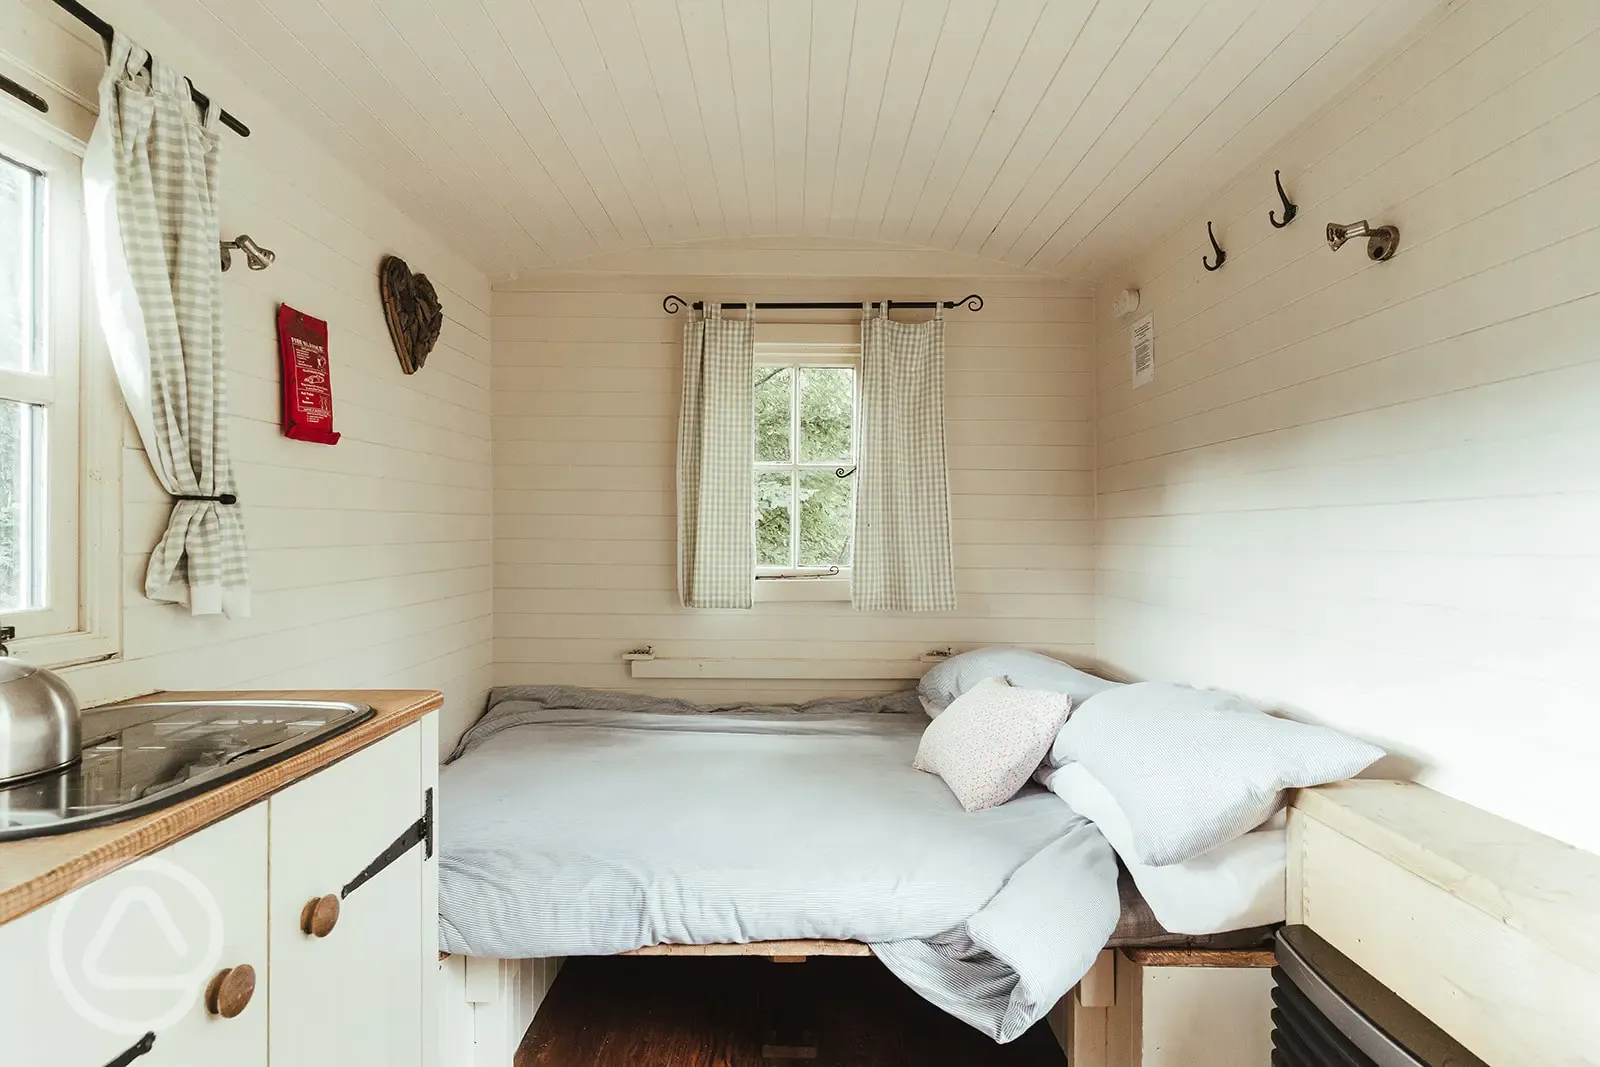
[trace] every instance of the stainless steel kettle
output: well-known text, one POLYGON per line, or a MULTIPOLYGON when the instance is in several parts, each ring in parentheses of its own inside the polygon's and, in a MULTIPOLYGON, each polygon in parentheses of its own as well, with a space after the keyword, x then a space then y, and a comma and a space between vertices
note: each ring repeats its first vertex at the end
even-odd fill
POLYGON ((81 724, 79 704, 67 683, 52 671, 27 664, 10 657, 3 643, 15 634, 10 627, 0 627, 0 788, 38 774, 70 766, 81 757, 81 724))

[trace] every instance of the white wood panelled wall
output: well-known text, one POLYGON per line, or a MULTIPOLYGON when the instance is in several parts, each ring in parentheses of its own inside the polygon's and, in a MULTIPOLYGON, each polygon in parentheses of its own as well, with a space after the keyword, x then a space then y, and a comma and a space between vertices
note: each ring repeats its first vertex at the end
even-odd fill
MULTIPOLYGON (((278 254, 276 264, 260 274, 237 267, 224 276, 232 438, 250 551, 255 613, 251 619, 191 618, 184 609, 143 600, 141 589, 147 555, 163 527, 168 507, 128 422, 123 460, 123 656, 118 661, 72 670, 69 679, 87 704, 160 688, 441 687, 449 699, 440 739, 446 745, 480 708, 488 678, 492 621, 489 404, 489 292, 486 277, 387 203, 360 178, 329 159, 229 70, 225 56, 209 55, 174 28, 133 3, 107 3, 103 13, 152 46, 253 127, 248 140, 223 132, 223 232, 247 232, 278 254), (275 309, 280 300, 329 321, 336 428, 344 435, 334 448, 292 441, 280 436, 275 309), (438 285, 447 316, 441 339, 422 373, 403 377, 389 341, 377 297, 376 264, 388 251, 404 256, 438 285)), ((54 115, 80 136, 87 136, 102 60, 98 41, 45 0, 0 0, 0 68, 24 84, 53 83, 54 115)))
POLYGON ((1251 158, 1340 90, 1354 71, 1443 0, 738 0, 245 0, 163 0, 163 7, 252 83, 280 100, 296 120, 496 277, 569 264, 596 254, 695 240, 777 234, 856 237, 964 251, 1080 278, 1124 242, 1154 240, 1251 158))
MULTIPOLYGON (((635 644, 652 644, 661 656, 909 661, 934 646, 1016 642, 1083 659, 1092 649, 1092 296, 1085 286, 1040 279, 935 277, 953 266, 937 254, 825 248, 802 241, 633 257, 631 273, 550 276, 494 296, 496 684, 559 682, 648 690, 692 699, 739 696, 793 699, 886 688, 883 682, 632 681, 618 657, 635 644), (771 299, 954 298, 976 290, 988 301, 982 313, 948 312, 948 428, 959 610, 947 615, 859 615, 846 603, 759 603, 752 611, 685 611, 676 600, 674 468, 683 318, 662 313, 663 294, 771 299), (722 264, 763 262, 826 271, 827 279, 702 276, 722 264), (686 271, 666 277, 640 273, 669 262, 686 271), (850 276, 870 264, 900 277, 850 276)), ((859 313, 786 313, 785 321, 859 321, 859 313)))
POLYGON ((1600 646, 1600 440, 1594 400, 1600 393, 1600 6, 1589 0, 1464 0, 1252 168, 1171 236, 1103 277, 1098 355, 1099 654, 1129 674, 1226 687, 1375 738, 1401 756, 1393 769, 1592 850, 1600 847, 1593 811, 1595 649, 1600 646), (1157 374, 1151 386, 1130 388, 1128 321, 1111 319, 1108 302, 1124 286, 1138 286, 1155 320, 1157 374), (1334 255, 1322 240, 1324 223, 1367 218, 1401 227, 1400 254, 1389 264, 1370 264, 1359 241, 1334 255), (1267 225, 1275 166, 1300 205, 1300 220, 1281 232, 1267 225), (1230 259, 1216 274, 1200 269, 1206 219, 1214 219, 1230 259))

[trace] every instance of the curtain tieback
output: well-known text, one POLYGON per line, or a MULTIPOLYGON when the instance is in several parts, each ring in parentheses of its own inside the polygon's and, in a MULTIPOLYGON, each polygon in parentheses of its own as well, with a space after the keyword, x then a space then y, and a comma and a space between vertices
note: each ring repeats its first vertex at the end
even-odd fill
POLYGON ((218 495, 195 495, 171 494, 171 499, 179 501, 210 501, 225 505, 237 505, 237 496, 232 493, 223 493, 218 495))

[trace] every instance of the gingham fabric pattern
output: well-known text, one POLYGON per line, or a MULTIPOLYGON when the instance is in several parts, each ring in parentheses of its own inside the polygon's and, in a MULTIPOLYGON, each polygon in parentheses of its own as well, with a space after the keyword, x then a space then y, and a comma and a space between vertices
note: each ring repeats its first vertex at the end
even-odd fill
POLYGON ((684 329, 684 366, 677 469, 678 497, 679 589, 683 606, 706 608, 748 608, 752 607, 755 552, 753 527, 754 353, 753 307, 743 319, 724 319, 717 304, 710 303, 703 315, 692 314, 684 329))
MULTIPOLYGON (((157 58, 144 73, 148 53, 118 33, 100 87, 100 110, 86 161, 86 201, 110 200, 97 219, 95 203, 89 203, 91 243, 108 342, 120 381, 153 468, 164 489, 173 496, 213 496, 237 492, 229 452, 218 241, 216 104, 199 116, 184 78, 157 58)), ((238 504, 178 499, 148 564, 144 592, 152 599, 187 603, 194 614, 249 615, 249 593, 244 528, 238 504)))
POLYGON ((881 309, 867 309, 863 317, 860 404, 861 444, 854 529, 853 606, 858 611, 934 612, 956 608, 944 424, 944 323, 940 309, 929 322, 893 323, 881 309))
POLYGON ((912 764, 917 769, 940 775, 966 811, 979 811, 1006 803, 1027 783, 1067 719, 1072 706, 1071 695, 1043 690, 1014 688, 1002 677, 987 678, 951 703, 925 730, 912 764))

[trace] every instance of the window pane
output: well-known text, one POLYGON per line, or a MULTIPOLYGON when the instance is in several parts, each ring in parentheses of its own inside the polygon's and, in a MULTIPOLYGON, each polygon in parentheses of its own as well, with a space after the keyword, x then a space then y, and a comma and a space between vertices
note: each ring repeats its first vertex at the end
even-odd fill
POLYGON ((800 369, 800 434, 799 449, 801 462, 843 462, 851 458, 853 447, 854 371, 848 368, 830 367, 805 367, 800 369))
POLYGON ((792 482, 789 472, 757 472, 755 494, 757 561, 758 566, 784 567, 792 566, 791 536, 792 482))
POLYGON ((855 476, 839 478, 833 470, 802 472, 800 490, 799 565, 805 567, 838 565, 842 567, 850 564, 852 528, 852 498, 855 476))
POLYGON ((43 409, 12 401, 0 401, 0 612, 40 607, 44 566, 42 555, 43 484, 41 474, 40 452, 43 440, 43 409))
POLYGON ((42 181, 35 171, 0 155, 0 368, 23 371, 35 370, 36 362, 39 291, 40 243, 39 229, 42 181))
POLYGON ((792 367, 757 366, 755 378, 756 462, 790 462, 790 427, 792 392, 794 384, 792 367))

